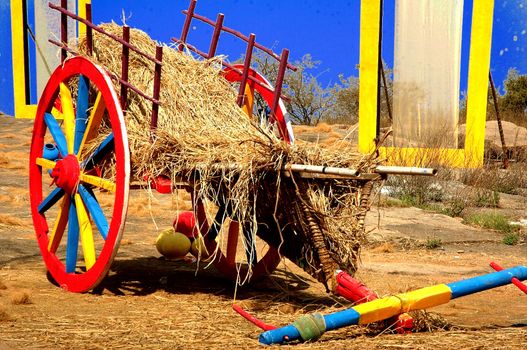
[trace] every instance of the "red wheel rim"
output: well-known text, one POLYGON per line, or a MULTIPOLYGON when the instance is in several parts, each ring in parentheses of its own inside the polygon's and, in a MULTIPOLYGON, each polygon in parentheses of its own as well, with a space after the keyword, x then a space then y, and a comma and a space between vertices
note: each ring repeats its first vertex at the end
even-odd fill
POLYGON ((42 257, 51 275, 62 288, 75 292, 83 292, 94 288, 106 275, 117 251, 123 230, 127 211, 129 191, 130 158, 123 113, 120 106, 118 97, 108 76, 103 69, 83 57, 75 57, 66 61, 53 72, 45 88, 39 101, 33 130, 29 169, 30 202, 34 226, 42 257), (58 128, 65 134, 68 157, 61 153, 61 158, 56 162, 42 158, 45 139, 51 135, 59 148, 62 143, 57 130, 58 122, 53 129, 52 112, 55 102, 59 98, 63 100, 61 104, 64 115, 63 126, 58 128), (84 156, 80 152, 86 140, 97 134, 103 115, 111 126, 111 134, 92 152, 84 156), (114 179, 105 179, 88 172, 89 167, 97 166, 96 162, 108 155, 114 156, 115 172, 114 179), (78 77, 77 94, 77 111, 73 111, 73 101, 69 107, 65 107, 63 99, 67 99, 68 82, 74 77, 78 77), (103 211, 95 193, 100 188, 104 189, 100 193, 114 193, 111 208, 103 211), (50 218, 45 217, 48 210, 57 206, 67 209, 69 216, 58 214, 54 224, 50 213, 50 218), (44 197, 43 181, 49 183, 47 168, 52 168, 53 181, 51 194, 44 197), (66 179, 79 166, 78 178, 73 184, 66 179), (84 271, 80 259, 76 258, 79 244, 84 256, 84 271), (54 200, 53 193, 63 191, 62 202, 54 200), (102 237, 102 242, 97 246, 94 242, 97 229, 102 237), (76 247, 74 243, 76 222, 78 229, 76 247), (97 100, 89 97, 94 90, 97 94, 97 100), (81 123, 83 110, 87 120, 81 123), (62 248, 66 244, 65 263, 62 248), (58 163, 62 163, 62 173, 59 168, 58 163), (86 160, 92 156, 92 164, 86 160), (94 112, 101 107, 103 112, 94 112), (52 203, 44 210, 48 201, 52 203), (76 166, 74 157, 78 158, 76 166), (81 91, 81 80, 84 87, 81 91), (72 254, 76 254, 73 262, 72 254), (64 111, 69 108, 71 113, 64 111), (90 231, 92 235, 91 241, 89 235, 90 231))
MULTIPOLYGON (((262 84, 268 87, 267 89, 249 80, 247 84, 257 92, 258 92, 270 108, 273 105, 274 91, 269 81, 262 75, 253 69, 249 69, 249 75, 258 80, 262 84)), ((280 98, 277 110, 275 114, 276 121, 281 139, 288 143, 292 142, 293 138, 290 130, 288 129, 286 117, 287 111, 284 102, 280 98)), ((244 64, 236 64, 229 67, 225 68, 223 72, 226 80, 232 83, 236 83, 241 81, 242 75, 238 72, 242 72, 244 68, 244 64)))

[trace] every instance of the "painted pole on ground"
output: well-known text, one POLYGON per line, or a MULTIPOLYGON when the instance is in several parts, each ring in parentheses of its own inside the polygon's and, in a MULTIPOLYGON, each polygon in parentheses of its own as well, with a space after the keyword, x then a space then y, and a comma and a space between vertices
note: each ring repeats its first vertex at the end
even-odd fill
POLYGON ((386 297, 361 304, 345 310, 326 315, 316 314, 304 315, 291 324, 283 327, 261 333, 259 337, 260 342, 268 345, 287 341, 300 340, 306 341, 315 339, 321 336, 325 331, 332 330, 351 325, 366 324, 383 320, 396 315, 414 310, 424 309, 447 303, 453 299, 513 283, 512 279, 527 280, 527 266, 518 266, 504 270, 447 284, 442 284, 423 288, 410 292, 386 297))

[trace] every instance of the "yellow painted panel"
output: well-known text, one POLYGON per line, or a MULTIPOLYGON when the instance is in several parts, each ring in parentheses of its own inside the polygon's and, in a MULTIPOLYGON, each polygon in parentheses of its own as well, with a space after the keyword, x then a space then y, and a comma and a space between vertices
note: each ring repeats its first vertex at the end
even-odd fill
POLYGON ((378 85, 378 66, 381 4, 381 0, 361 0, 361 7, 360 34, 360 67, 359 71, 360 77, 359 104, 359 150, 363 153, 369 153, 373 151, 375 147, 374 140, 376 136, 378 85))
POLYGON ((440 149, 418 148, 407 148, 387 147, 383 147, 379 149, 381 158, 387 159, 388 164, 392 165, 407 166, 423 166, 421 167, 435 166, 439 164, 454 167, 466 167, 465 156, 465 151, 462 149, 440 149))
POLYGON ((444 284, 437 285, 423 288, 413 291, 395 296, 400 299, 402 304, 402 310, 405 312, 429 308, 449 302, 451 298, 451 291, 449 287, 444 284))
POLYGON ((115 192, 116 188, 116 184, 110 181, 96 176, 84 174, 80 174, 80 180, 87 183, 100 188, 105 189, 112 192, 115 192))
POLYGON ((74 148, 75 124, 75 116, 72 98, 71 93, 68 87, 64 83, 60 83, 60 97, 62 110, 64 118, 64 128, 68 151, 68 154, 73 154, 74 148))
MULTIPOLYGON (((431 149, 382 147, 380 151, 382 157, 386 157, 389 164, 412 166, 435 164, 442 164, 447 166, 475 168, 483 166, 486 111, 487 107, 488 77, 490 66, 490 55, 492 35, 494 0, 474 0, 472 22, 468 84, 467 127, 464 149, 431 149)), ((359 117, 359 150, 363 153, 370 153, 375 147, 374 141, 376 128, 377 102, 379 25, 381 9, 379 0, 361 0, 360 74, 359 117)))
POLYGON ((490 57, 492 33, 494 0, 474 0, 473 8, 470 55, 468 79, 467 106, 467 125, 465 145, 465 158, 468 167, 479 167, 483 165, 484 149, 485 125, 487 105, 488 83, 488 76, 490 68, 490 57))
POLYGON ((383 320, 401 313, 401 300, 394 296, 390 296, 388 297, 382 298, 355 306, 352 308, 360 314, 359 324, 367 324, 381 320, 383 320))
POLYGON ((77 218, 78 218, 81 243, 83 251, 86 269, 88 270, 94 265, 96 260, 94 243, 92 226, 87 212, 84 204, 79 193, 75 193, 74 197, 77 213, 77 218))
POLYGON ((27 109, 26 99, 25 82, 26 72, 24 62, 24 33, 25 29, 23 23, 23 10, 22 1, 16 0, 11 0, 10 4, 11 10, 11 29, 12 51, 13 79, 14 107, 14 113, 16 118, 34 118, 36 109, 27 109))
POLYGON ((36 164, 45 168, 50 169, 54 169, 54 168, 56 164, 55 162, 44 158, 36 158, 36 164))
POLYGON ((97 136, 101 121, 104 115, 105 109, 105 103, 101 93, 99 92, 97 96, 93 107, 89 117, 88 124, 85 131, 83 139, 79 148, 78 155, 80 155, 84 146, 86 142, 88 142, 97 136))
MULTIPOLYGON (((91 0, 78 0, 78 16, 84 19, 86 19, 86 4, 91 4, 91 0)), ((78 36, 80 37, 85 35, 86 31, 86 25, 83 24, 79 22, 78 25, 78 36)))
MULTIPOLYGON (((10 0, 11 18, 11 32, 12 54, 13 80, 14 106, 14 114, 15 118, 26 118, 31 119, 35 118, 37 108, 37 104, 26 104, 27 97, 25 87, 25 77, 30 73, 25 71, 24 59, 25 55, 24 50, 24 41, 25 29, 23 23, 23 10, 22 1, 18 0, 10 0)), ((85 19, 85 7, 86 3, 91 3, 91 0, 79 0, 79 16, 85 19)), ((85 26, 80 23, 78 31, 85 32, 85 26)), ((58 119, 62 119, 61 116, 53 114, 58 119)))

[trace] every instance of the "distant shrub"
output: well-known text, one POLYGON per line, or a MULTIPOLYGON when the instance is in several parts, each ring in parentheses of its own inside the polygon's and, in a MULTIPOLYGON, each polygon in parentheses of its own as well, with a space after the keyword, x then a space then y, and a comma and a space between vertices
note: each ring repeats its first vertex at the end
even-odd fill
POLYGON ((474 198, 474 202, 475 206, 480 207, 486 207, 495 208, 499 207, 500 195, 498 191, 479 188, 475 190, 474 198))
POLYGON ((440 239, 434 238, 430 238, 426 240, 425 246, 426 248, 432 250, 432 249, 436 249, 442 246, 442 240, 440 239))
POLYGON ((518 233, 514 232, 509 232, 511 233, 507 233, 503 238, 502 242, 507 245, 516 245, 519 241, 520 237, 519 237, 518 233))
POLYGON ((486 228, 491 229, 505 233, 513 233, 518 231, 518 226, 510 224, 509 219, 505 216, 500 214, 494 213, 474 213, 465 218, 465 223, 472 224, 486 228))

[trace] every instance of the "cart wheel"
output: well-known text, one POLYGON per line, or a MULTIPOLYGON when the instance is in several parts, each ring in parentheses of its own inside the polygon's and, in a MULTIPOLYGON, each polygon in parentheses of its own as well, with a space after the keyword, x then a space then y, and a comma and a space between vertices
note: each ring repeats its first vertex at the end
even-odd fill
MULTIPOLYGON (((268 86, 270 89, 266 89, 250 80, 249 79, 245 87, 245 92, 246 98, 242 107, 242 108, 249 117, 253 117, 257 115, 262 119, 261 122, 266 123, 273 122, 277 124, 279 134, 281 139, 288 143, 294 143, 294 138, 292 130, 288 125, 286 118, 287 112, 285 105, 282 99, 279 99, 278 107, 275 116, 275 120, 271 122, 269 114, 274 98, 274 90, 270 82, 262 75, 253 69, 249 69, 249 75, 255 78, 263 84, 268 86), (255 93, 256 91, 267 106, 261 106, 266 110, 260 111, 257 110, 258 106, 255 105, 255 93)), ((234 64, 231 69, 229 67, 224 70, 224 75, 227 80, 232 83, 239 83, 243 77, 239 72, 243 71, 244 67, 242 64, 234 64)))
POLYGON ((39 100, 33 131, 29 165, 30 201, 34 227, 43 259, 51 275, 62 288, 75 292, 83 292, 94 288, 106 275, 117 251, 123 230, 128 205, 130 165, 128 144, 122 109, 109 77, 104 70, 85 58, 75 57, 66 61, 53 72, 39 100), (43 153, 45 143, 52 141, 60 151, 57 159, 46 159, 43 153), (78 260, 79 242, 81 246, 82 258, 78 260))
MULTIPOLYGON (((253 281, 264 276, 271 274, 277 267, 281 259, 277 249, 266 244, 261 245, 248 237, 245 240, 245 248, 241 242, 241 237, 244 233, 238 222, 229 219, 223 220, 228 215, 219 212, 214 224, 223 223, 214 230, 217 234, 223 224, 228 226, 227 242, 218 248, 215 235, 205 238, 210 250, 217 250, 213 263, 220 272, 226 276, 241 283, 251 280, 253 281), (248 271, 252 271, 249 277, 248 271)), ((270 88, 268 90, 250 80, 245 87, 246 98, 242 108, 249 117, 255 117, 253 111, 256 91, 269 108, 272 104, 274 96, 272 86, 267 79, 257 72, 250 68, 249 74, 270 88)), ((294 139, 291 130, 287 127, 286 116, 287 112, 283 102, 280 98, 278 109, 275 116, 281 138, 290 144, 294 139)), ((198 200, 195 209, 202 234, 206 235, 209 230, 209 225, 207 221, 203 203, 198 200)), ((243 71, 243 65, 233 65, 234 69, 228 68, 224 69, 224 75, 227 80, 232 83, 240 82, 243 76, 235 70, 243 71)), ((269 122, 268 114, 265 123, 269 122)))
POLYGON ((203 202, 200 199, 196 200, 195 213, 200 230, 205 239, 208 252, 216 251, 213 263, 216 268, 225 276, 242 284, 245 282, 254 281, 270 274, 274 271, 280 262, 281 258, 277 250, 273 247, 261 242, 255 242, 250 239, 245 239, 245 248, 243 246, 240 234, 244 234, 238 222, 230 220, 225 208, 220 207, 212 224, 212 229, 208 222, 203 202), (219 243, 215 239, 224 224, 228 229, 227 242, 219 243), (220 247, 226 247, 224 254, 220 247))

